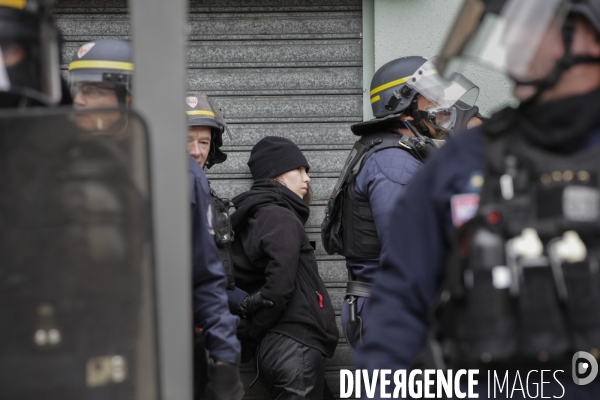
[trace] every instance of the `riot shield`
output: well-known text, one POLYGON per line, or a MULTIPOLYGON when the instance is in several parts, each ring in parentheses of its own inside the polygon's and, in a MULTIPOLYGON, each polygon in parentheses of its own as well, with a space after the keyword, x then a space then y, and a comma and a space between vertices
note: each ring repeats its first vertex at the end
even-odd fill
POLYGON ((70 109, 40 109, 0 112, 0 399, 22 400, 111 399, 158 399, 156 353, 157 355, 148 152, 148 137, 144 123, 135 113, 122 110, 93 111, 93 119, 102 118, 119 122, 113 130, 97 130, 79 122, 92 114, 70 109))

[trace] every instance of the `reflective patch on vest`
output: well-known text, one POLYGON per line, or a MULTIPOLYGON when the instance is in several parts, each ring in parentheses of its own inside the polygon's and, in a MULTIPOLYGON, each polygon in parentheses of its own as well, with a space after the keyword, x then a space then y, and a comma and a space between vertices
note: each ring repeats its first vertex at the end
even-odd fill
POLYGON ((211 236, 214 236, 215 233, 213 225, 213 213, 212 204, 208 204, 207 211, 207 227, 208 231, 211 236))
POLYGON ((478 209, 480 197, 478 193, 468 193, 464 194, 458 194, 451 197, 451 212, 453 225, 457 228, 461 226, 466 222, 475 216, 478 209))
POLYGON ((596 188, 581 186, 567 186, 564 190, 562 198, 563 208, 563 213, 565 218, 572 221, 578 221, 583 222, 596 220, 600 218, 600 191, 596 188))

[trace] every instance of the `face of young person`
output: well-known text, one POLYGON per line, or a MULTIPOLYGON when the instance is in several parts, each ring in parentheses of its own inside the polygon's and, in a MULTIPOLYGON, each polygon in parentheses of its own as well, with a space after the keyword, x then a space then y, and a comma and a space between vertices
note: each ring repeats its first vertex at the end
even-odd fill
POLYGON ((306 167, 300 167, 300 168, 289 171, 279 176, 275 179, 302 198, 308 193, 308 185, 311 180, 306 171, 306 167))

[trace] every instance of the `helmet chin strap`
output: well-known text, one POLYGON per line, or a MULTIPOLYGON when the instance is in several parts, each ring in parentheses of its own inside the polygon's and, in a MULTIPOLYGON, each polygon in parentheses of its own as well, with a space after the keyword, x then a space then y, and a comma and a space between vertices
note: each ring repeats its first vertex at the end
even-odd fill
POLYGON ((421 116, 420 111, 418 108, 418 96, 414 96, 411 102, 411 106, 412 116, 414 120, 412 124, 416 127, 420 134, 427 136, 431 136, 429 130, 427 126, 424 122, 421 116))
POLYGON ((561 59, 557 61, 553 69, 543 79, 528 81, 523 81, 515 80, 516 85, 529 86, 533 86, 536 90, 535 94, 529 99, 521 104, 533 104, 538 100, 542 93, 556 85, 560 78, 563 72, 575 65, 589 63, 599 63, 600 59, 589 56, 576 56, 571 53, 571 49, 575 30, 575 18, 570 14, 565 20, 562 29, 562 33, 565 50, 565 54, 561 59))

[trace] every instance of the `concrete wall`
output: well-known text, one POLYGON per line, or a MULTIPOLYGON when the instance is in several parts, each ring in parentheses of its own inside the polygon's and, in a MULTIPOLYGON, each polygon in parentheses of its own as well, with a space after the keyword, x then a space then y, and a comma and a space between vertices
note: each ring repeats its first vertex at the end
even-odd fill
MULTIPOLYGON (((374 2, 374 64, 376 69, 391 60, 405 56, 419 55, 429 58, 436 55, 439 51, 461 5, 463 0, 369 0, 374 2)), ((477 103, 485 116, 509 103, 514 101, 511 95, 512 91, 512 84, 506 77, 501 74, 484 69, 476 65, 469 65, 463 74, 480 87, 480 95, 477 103)), ((365 79, 365 88, 371 83, 365 79)))

